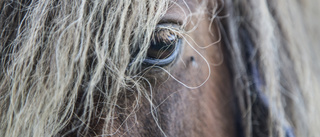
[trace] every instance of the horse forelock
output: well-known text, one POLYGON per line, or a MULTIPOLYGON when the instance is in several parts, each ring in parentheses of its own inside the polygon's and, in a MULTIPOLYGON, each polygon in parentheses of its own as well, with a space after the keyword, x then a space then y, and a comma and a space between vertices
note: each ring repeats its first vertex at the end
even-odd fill
POLYGON ((1 97, 1 136, 49 136, 75 134, 85 136, 89 134, 97 134, 88 130, 92 126, 93 117, 105 115, 104 124, 105 134, 111 134, 115 132, 112 122, 118 96, 131 85, 135 85, 132 90, 143 93, 145 91, 139 83, 139 77, 134 76, 141 61, 146 52, 153 30, 159 19, 163 15, 167 5, 167 1, 38 1, 0 1, 1 13, 0 29, 1 33, 1 85, 0 89, 1 97), (131 56, 129 56, 138 49, 140 49, 136 60, 128 67, 131 56))

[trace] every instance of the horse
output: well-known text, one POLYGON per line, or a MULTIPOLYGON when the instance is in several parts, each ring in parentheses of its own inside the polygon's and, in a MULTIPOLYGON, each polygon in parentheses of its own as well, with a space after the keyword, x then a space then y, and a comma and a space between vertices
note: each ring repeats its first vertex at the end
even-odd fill
POLYGON ((0 119, 0 136, 6 137, 81 136, 207 136, 230 137, 314 137, 319 135, 320 121, 319 112, 320 82, 319 45, 320 28, 318 25, 320 12, 317 0, 179 0, 141 0, 137 1, 127 0, 90 0, 51 1, 47 0, 2 0, 0 4, 0 119))

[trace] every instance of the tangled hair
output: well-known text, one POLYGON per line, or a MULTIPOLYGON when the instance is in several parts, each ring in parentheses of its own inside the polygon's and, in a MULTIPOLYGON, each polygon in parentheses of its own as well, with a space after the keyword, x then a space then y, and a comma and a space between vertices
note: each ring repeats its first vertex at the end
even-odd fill
MULTIPOLYGON (((169 1, 163 0, 141 0, 137 1, 125 0, 106 0, 102 1, 94 0, 89 1, 83 0, 54 1, 46 0, 1 0, 0 5, 0 105, 0 136, 8 137, 23 136, 60 136, 74 134, 81 136, 104 134, 111 135, 118 129, 114 125, 115 114, 119 99, 123 96, 124 92, 133 91, 136 95, 136 105, 139 105, 139 99, 147 93, 142 76, 138 75, 140 66, 145 56, 155 27, 167 9, 169 1), (96 133, 93 128, 102 124, 104 133, 96 133), (134 53, 136 58, 131 60, 134 53)), ((242 124, 245 136, 253 136, 264 135, 285 137, 290 127, 298 137, 315 136, 320 134, 317 130, 320 126, 319 107, 320 88, 318 84, 320 80, 319 70, 320 66, 318 53, 320 41, 316 38, 320 36, 316 18, 318 12, 316 1, 287 0, 226 0, 223 13, 230 16, 221 20, 224 36, 224 43, 228 49, 228 56, 234 79, 234 87, 238 100, 243 120, 242 124), (268 114, 265 120, 267 127, 262 127, 255 121, 261 121, 260 105, 256 103, 256 90, 260 90, 265 95, 268 106, 268 114), (252 74, 248 72, 248 67, 254 60, 257 64, 262 84, 252 88, 252 74), (245 57, 247 50, 241 36, 248 38, 256 54, 249 59, 245 57), (259 131, 263 128, 267 128, 267 131, 259 131)))
POLYGON ((139 83, 139 77, 135 77, 137 69, 147 50, 152 33, 160 18, 165 12, 167 5, 166 1, 141 0, 137 1, 123 0, 98 0, 88 1, 84 0, 64 1, 51 1, 5 0, 0 2, 1 12, 0 18, 1 42, 0 50, 1 54, 0 93, 1 119, 0 136, 46 136, 65 135, 69 132, 79 132, 78 135, 85 136, 89 134, 89 127, 98 126, 92 123, 94 117, 104 117, 106 131, 114 132, 112 121, 117 100, 121 93, 127 89, 142 94, 145 90, 139 83), (132 64, 128 66, 132 53, 138 49, 140 51, 132 64), (62 131, 66 128, 70 131, 62 131))
POLYGON ((231 62, 235 83, 236 90, 242 114, 244 131, 245 136, 269 136, 294 137, 293 133, 298 137, 315 136, 319 135, 318 127, 320 127, 319 106, 320 89, 319 84, 320 73, 319 54, 316 53, 319 49, 320 40, 314 38, 320 36, 319 26, 317 26, 313 23, 319 22, 319 8, 312 6, 320 3, 310 0, 307 1, 295 0, 288 1, 284 0, 264 0, 260 1, 252 0, 237 0, 226 2, 228 13, 232 15, 225 22, 227 44, 230 52, 231 62), (253 65, 258 67, 258 72, 251 71, 253 65), (265 109, 267 109, 268 116, 264 115, 265 109), (256 77, 262 78, 259 83, 256 77), (248 56, 248 52, 254 53, 248 56), (258 98, 262 96, 266 98, 258 98))

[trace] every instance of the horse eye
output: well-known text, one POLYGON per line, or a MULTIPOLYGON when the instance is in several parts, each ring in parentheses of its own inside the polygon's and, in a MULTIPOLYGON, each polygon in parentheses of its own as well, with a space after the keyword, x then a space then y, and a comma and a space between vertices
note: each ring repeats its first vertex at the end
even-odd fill
POLYGON ((173 62, 177 56, 179 52, 181 44, 181 39, 180 35, 179 35, 171 29, 172 25, 168 26, 162 25, 158 25, 153 35, 153 37, 150 43, 149 48, 147 52, 147 57, 144 61, 145 64, 162 66, 167 65, 173 62))

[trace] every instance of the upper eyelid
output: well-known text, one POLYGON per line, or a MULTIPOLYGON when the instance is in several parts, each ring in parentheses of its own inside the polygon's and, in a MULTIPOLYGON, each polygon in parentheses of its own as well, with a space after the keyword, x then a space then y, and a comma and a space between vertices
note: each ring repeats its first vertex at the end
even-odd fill
POLYGON ((157 23, 160 24, 167 23, 176 24, 180 26, 184 23, 182 21, 171 18, 163 18, 157 23))
POLYGON ((166 23, 158 23, 156 30, 157 29, 162 29, 160 28, 167 29, 168 29, 181 36, 185 33, 185 32, 184 28, 180 25, 174 24, 175 23, 170 23, 164 22, 166 23))

